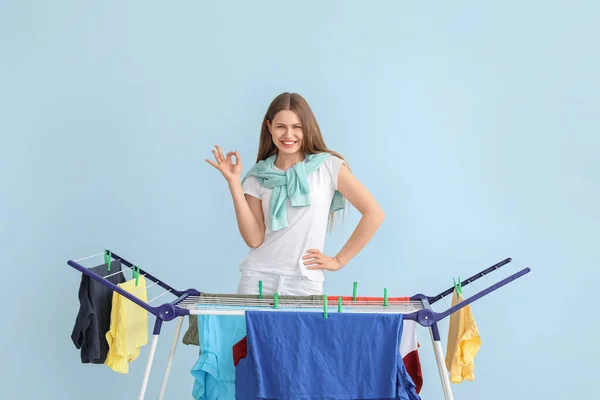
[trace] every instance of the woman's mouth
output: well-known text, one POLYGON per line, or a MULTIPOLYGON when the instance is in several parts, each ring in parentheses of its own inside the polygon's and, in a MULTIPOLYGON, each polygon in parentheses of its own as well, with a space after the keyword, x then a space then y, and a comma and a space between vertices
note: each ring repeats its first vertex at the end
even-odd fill
POLYGON ((281 143, 285 146, 283 147, 289 148, 294 146, 297 142, 298 141, 288 140, 282 140, 281 143))

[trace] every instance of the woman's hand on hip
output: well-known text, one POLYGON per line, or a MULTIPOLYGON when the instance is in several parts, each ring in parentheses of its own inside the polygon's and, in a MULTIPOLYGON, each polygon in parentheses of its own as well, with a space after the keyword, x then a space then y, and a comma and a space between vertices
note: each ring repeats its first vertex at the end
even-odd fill
POLYGON ((341 269, 342 265, 336 257, 331 257, 324 254, 317 249, 309 249, 306 255, 302 257, 307 268, 313 270, 324 269, 322 270, 336 271, 341 269))
POLYGON ((216 150, 212 150, 216 162, 207 159, 206 162, 207 162, 221 172, 222 174, 229 183, 233 183, 241 181, 241 173, 242 169, 241 158, 237 151, 232 151, 224 155, 220 147, 216 145, 216 150), (234 164, 233 160, 234 155, 236 161, 234 164))

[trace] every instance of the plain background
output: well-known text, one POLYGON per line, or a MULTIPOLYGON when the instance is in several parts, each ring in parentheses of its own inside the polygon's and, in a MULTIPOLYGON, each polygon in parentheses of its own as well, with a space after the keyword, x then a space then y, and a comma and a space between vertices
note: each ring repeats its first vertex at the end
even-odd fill
MULTIPOLYGON (((226 182, 205 160, 215 144, 241 153, 245 172, 255 160, 261 119, 271 99, 282 91, 299 91, 311 104, 329 146, 345 155, 357 177, 371 190, 386 212, 387 220, 368 247, 344 271, 327 274, 326 293, 351 295, 353 281, 357 281, 359 295, 382 295, 385 286, 391 295, 435 294, 451 286, 452 278, 465 277, 509 256, 508 274, 529 265, 533 272, 472 305, 484 343, 476 359, 476 380, 452 386, 456 399, 596 399, 600 352, 597 343, 598 226, 600 221, 599 100, 598 4, 590 1, 418 2, 386 1, 7 1, 0 2, 0 255, 2 262, 2 328, 0 332, 0 397, 6 399, 136 399, 149 347, 145 346, 128 375, 120 375, 103 366, 82 365, 69 336, 78 307, 77 290, 81 275, 65 262, 110 248, 178 288, 231 294, 237 287, 238 265, 247 251, 238 233, 226 182)), ((198 349, 179 344, 166 399, 191 399, 192 379, 190 374, 198 349)), ((419 330, 424 379, 423 399, 443 399, 427 329, 419 330)), ((165 323, 146 398, 156 398, 176 324, 165 323)), ((325 251, 333 256, 358 222, 359 213, 353 208, 328 239, 325 251)), ((475 284, 479 290, 506 276, 497 272, 475 284)), ((440 325, 445 347, 447 323, 440 325)))

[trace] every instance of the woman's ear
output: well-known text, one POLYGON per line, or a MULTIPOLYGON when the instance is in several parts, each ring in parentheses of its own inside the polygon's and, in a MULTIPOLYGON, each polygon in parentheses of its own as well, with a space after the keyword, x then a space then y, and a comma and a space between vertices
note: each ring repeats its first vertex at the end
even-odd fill
POLYGON ((269 120, 267 119, 265 123, 267 127, 270 134, 271 134, 271 124, 269 120))

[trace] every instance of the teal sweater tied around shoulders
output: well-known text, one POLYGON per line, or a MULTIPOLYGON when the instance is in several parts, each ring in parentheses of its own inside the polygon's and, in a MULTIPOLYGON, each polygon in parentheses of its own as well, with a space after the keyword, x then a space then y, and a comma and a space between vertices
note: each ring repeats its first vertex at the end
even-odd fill
MULTIPOLYGON (((258 162, 251 168, 242 181, 242 183, 249 177, 254 176, 263 187, 272 189, 272 193, 269 206, 270 208, 271 230, 275 231, 283 229, 288 226, 286 207, 286 202, 289 198, 291 207, 301 207, 310 206, 311 202, 310 197, 310 190, 307 180, 307 176, 316 171, 331 154, 326 152, 313 154, 306 155, 306 159, 302 162, 298 162, 284 172, 273 167, 277 156, 276 154, 258 162)), ((342 194, 336 190, 329 211, 334 212, 344 208, 344 198, 342 194)))

